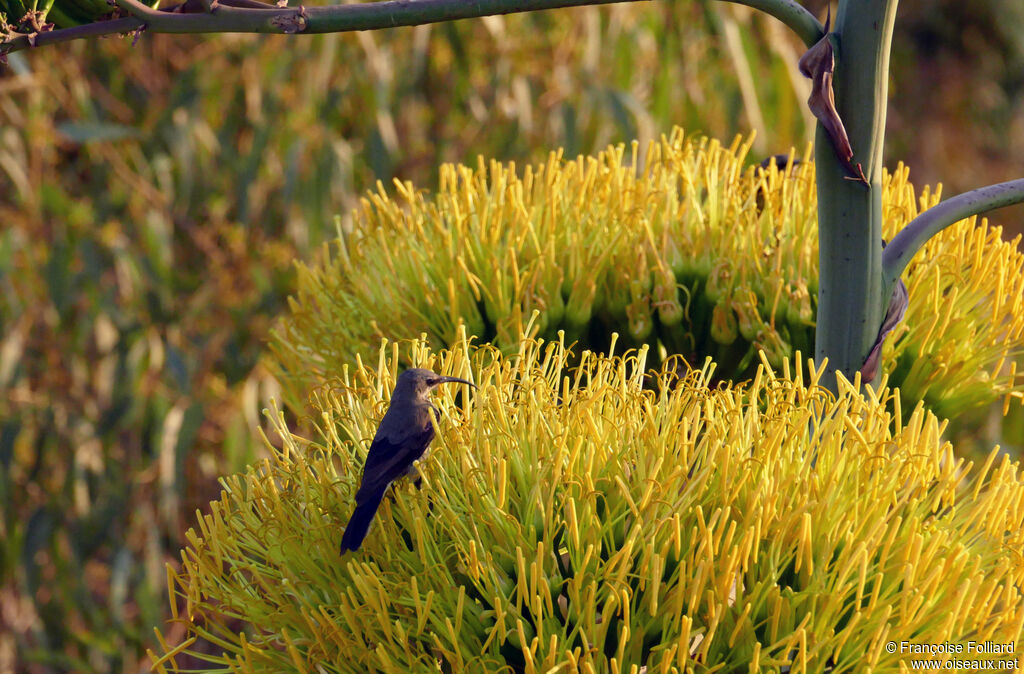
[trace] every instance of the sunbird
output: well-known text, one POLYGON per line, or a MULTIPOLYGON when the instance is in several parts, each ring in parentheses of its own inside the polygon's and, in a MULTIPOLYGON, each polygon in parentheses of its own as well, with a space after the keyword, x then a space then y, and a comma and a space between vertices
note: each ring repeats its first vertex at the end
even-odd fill
POLYGON ((441 413, 430 401, 429 394, 437 385, 445 383, 461 383, 477 388, 470 382, 460 378, 438 375, 428 369, 413 368, 403 371, 398 377, 389 406, 379 426, 369 449, 356 499, 356 506, 347 525, 341 541, 341 554, 359 549, 387 489, 393 481, 414 472, 413 463, 424 455, 435 434, 432 418, 441 413))

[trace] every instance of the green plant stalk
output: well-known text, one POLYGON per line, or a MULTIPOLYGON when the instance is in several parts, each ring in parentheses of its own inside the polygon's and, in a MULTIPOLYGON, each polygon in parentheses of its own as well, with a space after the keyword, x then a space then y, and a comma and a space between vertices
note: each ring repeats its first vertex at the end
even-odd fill
MULTIPOLYGON (((222 33, 231 32, 292 34, 340 32, 408 26, 501 14, 516 13, 577 6, 637 2, 642 0, 477 0, 470 2, 463 0, 393 0, 321 7, 278 7, 272 4, 258 8, 239 2, 225 2, 209 12, 169 12, 156 10, 137 0, 117 0, 117 5, 133 16, 113 21, 103 21, 77 27, 44 32, 31 38, 25 34, 0 41, 0 54, 88 37, 144 29, 151 32, 174 33, 222 33)), ((759 9, 777 18, 795 31, 806 44, 813 44, 822 35, 822 25, 794 0, 727 0, 759 9)))
POLYGON ((997 208, 1024 202, 1024 178, 971 190, 942 202, 923 212, 906 225, 893 239, 885 249, 882 256, 883 275, 886 288, 890 291, 912 258, 928 240, 946 227, 966 218, 997 208))
POLYGON ((860 370, 876 339, 890 298, 884 296, 882 269, 882 154, 886 109, 890 45, 898 0, 841 0, 836 18, 835 31, 838 45, 833 82, 837 110, 845 126, 854 152, 853 163, 861 165, 868 184, 852 179, 837 156, 827 133, 819 122, 815 145, 819 230, 819 286, 815 360, 829 359, 824 383, 835 391, 837 370, 850 380, 860 370))
POLYGON ((821 23, 801 5, 794 0, 722 0, 728 2, 745 5, 764 12, 778 19, 794 31, 808 48, 818 42, 824 33, 824 29, 821 23))

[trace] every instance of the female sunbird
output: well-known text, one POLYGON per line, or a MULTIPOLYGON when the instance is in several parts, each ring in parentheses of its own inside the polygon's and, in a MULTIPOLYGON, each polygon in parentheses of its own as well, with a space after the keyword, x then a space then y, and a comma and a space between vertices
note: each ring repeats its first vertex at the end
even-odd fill
POLYGON ((379 426, 368 453, 359 489, 356 495, 356 507, 346 527, 341 544, 341 552, 358 551, 388 487, 394 481, 414 471, 413 463, 422 457, 434 436, 434 427, 431 417, 440 413, 429 400, 430 391, 441 383, 461 383, 476 387, 470 382, 460 378, 438 375, 427 369, 414 368, 403 371, 398 377, 389 406, 379 426))

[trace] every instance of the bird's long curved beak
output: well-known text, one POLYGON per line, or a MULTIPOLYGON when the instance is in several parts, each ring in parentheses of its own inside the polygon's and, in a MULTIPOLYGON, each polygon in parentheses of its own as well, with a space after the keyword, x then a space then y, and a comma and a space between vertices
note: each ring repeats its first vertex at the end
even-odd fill
POLYGON ((432 382, 432 385, 437 385, 445 383, 460 383, 468 385, 474 388, 477 388, 477 386, 471 382, 467 380, 455 377, 445 376, 439 376, 432 382))

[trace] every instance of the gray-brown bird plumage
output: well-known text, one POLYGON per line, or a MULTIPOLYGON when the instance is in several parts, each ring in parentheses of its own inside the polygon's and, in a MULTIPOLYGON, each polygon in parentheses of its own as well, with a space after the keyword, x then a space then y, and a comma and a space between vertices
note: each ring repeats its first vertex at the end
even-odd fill
POLYGON ((438 375, 427 369, 414 368, 403 371, 398 377, 389 407, 384 416, 369 449, 359 490, 356 495, 356 507, 345 530, 341 544, 341 552, 359 550, 388 486, 394 481, 412 472, 414 462, 423 455, 434 436, 434 427, 430 417, 438 412, 429 399, 430 391, 439 384, 453 382, 474 385, 465 379, 438 375))

